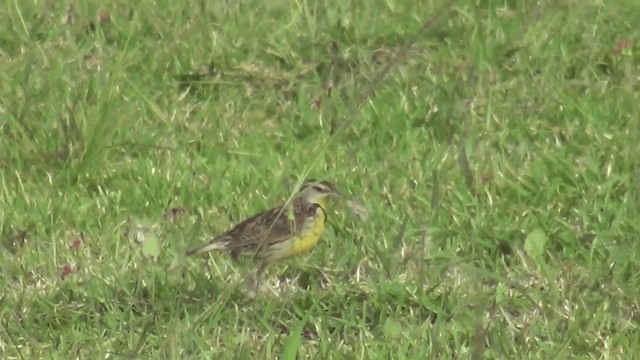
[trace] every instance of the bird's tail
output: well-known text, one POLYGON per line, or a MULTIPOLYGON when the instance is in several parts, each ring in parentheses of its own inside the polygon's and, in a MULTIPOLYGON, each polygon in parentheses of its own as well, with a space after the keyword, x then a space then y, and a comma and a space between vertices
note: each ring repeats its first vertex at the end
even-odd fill
POLYGON ((225 239, 215 238, 209 242, 205 244, 192 249, 188 250, 186 254, 188 256, 200 254, 215 250, 223 250, 228 249, 229 241, 225 239))

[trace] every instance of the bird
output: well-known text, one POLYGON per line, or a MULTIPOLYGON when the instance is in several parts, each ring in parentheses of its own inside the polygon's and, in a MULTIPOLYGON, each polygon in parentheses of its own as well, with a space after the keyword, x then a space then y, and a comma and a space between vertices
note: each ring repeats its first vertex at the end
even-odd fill
POLYGON ((206 243, 187 251, 187 256, 203 254, 215 250, 227 250, 235 261, 241 255, 253 255, 258 264, 252 291, 258 292, 263 273, 268 266, 307 252, 317 244, 321 237, 327 218, 326 206, 328 197, 342 197, 341 193, 331 181, 310 179, 304 183, 291 201, 287 204, 280 205, 256 214, 243 220, 226 231, 214 237, 206 243))

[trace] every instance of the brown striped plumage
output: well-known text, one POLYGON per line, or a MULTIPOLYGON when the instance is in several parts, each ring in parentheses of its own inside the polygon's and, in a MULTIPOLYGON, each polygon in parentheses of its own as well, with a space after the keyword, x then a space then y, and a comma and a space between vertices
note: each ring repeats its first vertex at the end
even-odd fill
POLYGON ((335 186, 330 181, 318 181, 310 180, 305 182, 291 202, 259 213, 244 220, 223 233, 213 238, 207 243, 187 252, 187 255, 201 254, 214 250, 228 250, 233 258, 243 255, 255 255, 260 264, 256 276, 256 287, 258 286, 260 275, 267 265, 275 263, 308 250, 313 247, 320 237, 326 217, 325 209, 327 196, 340 196, 335 186))

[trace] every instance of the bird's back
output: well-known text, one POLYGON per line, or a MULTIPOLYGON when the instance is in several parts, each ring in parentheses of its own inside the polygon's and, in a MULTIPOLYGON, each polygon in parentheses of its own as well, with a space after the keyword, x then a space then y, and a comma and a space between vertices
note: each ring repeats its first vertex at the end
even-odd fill
POLYGON ((289 206, 281 206, 270 209, 246 219, 223 234, 225 241, 231 240, 228 245, 228 248, 232 253, 237 255, 250 252, 254 253, 266 247, 285 242, 308 231, 308 221, 313 219, 319 206, 318 204, 309 203, 301 199, 294 199, 289 206))

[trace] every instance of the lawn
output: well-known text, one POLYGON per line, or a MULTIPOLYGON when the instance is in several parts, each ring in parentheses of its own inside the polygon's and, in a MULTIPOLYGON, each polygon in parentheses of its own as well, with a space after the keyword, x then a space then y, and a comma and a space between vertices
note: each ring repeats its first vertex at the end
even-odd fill
POLYGON ((173 2, 168 0, 60 2, 31 0, 7 2, 0 16, 0 356, 4 359, 148 358, 157 359, 631 359, 640 352, 640 85, 640 40, 635 23, 640 22, 640 5, 627 1, 364 1, 245 1, 173 2), (234 262, 223 252, 187 258, 185 252, 247 216, 286 201, 304 178, 331 179, 350 200, 363 205, 369 217, 355 216, 347 201, 332 201, 324 238, 310 253, 269 268, 262 292, 255 299, 248 297, 243 278, 256 268, 250 259, 234 262))

